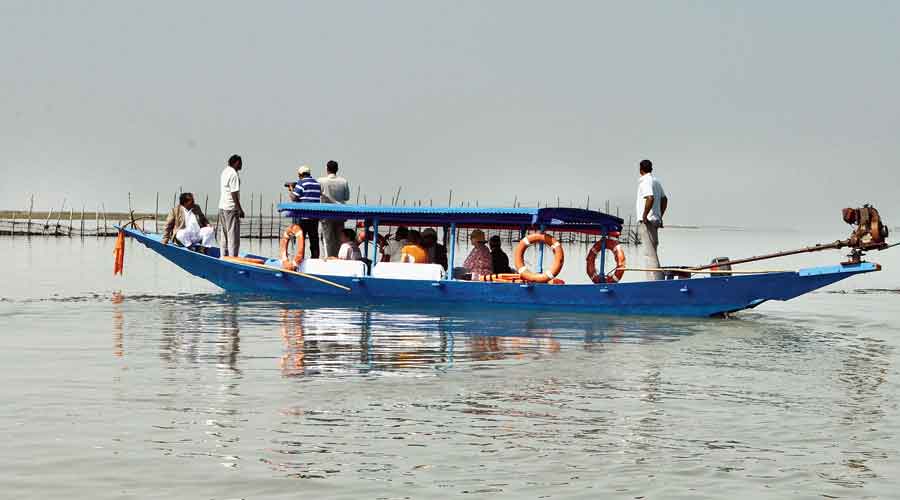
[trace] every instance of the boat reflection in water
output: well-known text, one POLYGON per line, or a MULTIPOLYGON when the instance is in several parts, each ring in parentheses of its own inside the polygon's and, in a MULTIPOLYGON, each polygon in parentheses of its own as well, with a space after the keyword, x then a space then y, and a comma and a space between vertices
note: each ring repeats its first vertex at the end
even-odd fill
POLYGON ((639 343, 671 340, 704 328, 704 323, 688 319, 662 319, 537 311, 424 308, 414 314, 384 306, 360 308, 312 305, 264 300, 240 300, 215 294, 192 297, 126 297, 117 293, 113 298, 112 323, 114 356, 121 357, 125 354, 124 339, 134 339, 134 346, 145 345, 145 341, 159 346, 159 357, 169 369, 182 365, 211 364, 224 376, 228 371, 238 375, 252 362, 255 370, 261 361, 271 356, 284 377, 293 377, 326 374, 341 376, 380 373, 424 375, 437 370, 446 370, 460 364, 525 360, 547 356, 568 349, 595 350, 608 343, 639 343), (241 357, 241 344, 252 347, 255 356, 241 357), (149 312, 145 306, 149 299, 154 303, 149 312), (130 312, 135 313, 134 322, 128 322, 130 312))
POLYGON ((533 359, 573 348, 591 350, 597 345, 609 342, 640 342, 672 340, 692 331, 691 321, 655 321, 651 319, 622 319, 585 314, 497 312, 486 313, 437 310, 414 314, 382 308, 372 309, 298 307, 282 304, 278 313, 283 352, 278 363, 283 375, 291 377, 327 373, 336 375, 386 372, 420 374, 433 370, 447 370, 456 364, 489 361, 533 359))

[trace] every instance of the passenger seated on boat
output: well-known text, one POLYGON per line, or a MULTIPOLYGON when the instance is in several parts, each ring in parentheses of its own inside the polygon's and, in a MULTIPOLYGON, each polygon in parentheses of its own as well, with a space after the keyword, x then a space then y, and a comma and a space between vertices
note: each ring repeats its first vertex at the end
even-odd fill
POLYGON ((421 237, 419 232, 415 230, 410 230, 408 233, 408 244, 401 249, 400 263, 410 263, 425 264, 429 263, 427 251, 421 246, 421 237))
POLYGON ((204 247, 213 247, 215 238, 214 230, 200 209, 194 202, 193 193, 186 192, 181 194, 179 198, 179 205, 173 208, 167 218, 161 242, 166 245, 171 241, 186 247, 191 247, 197 245, 204 247))
POLYGON ((448 261, 447 250, 445 246, 437 242, 437 232, 432 228, 426 228, 422 233, 422 247, 426 250, 428 257, 429 263, 439 264, 445 270, 447 269, 448 261))
POLYGON ((338 256, 329 258, 329 259, 344 260, 362 260, 362 255, 357 243, 356 234, 353 229, 346 228, 341 231, 341 245, 339 249, 338 256))
POLYGON ((408 228, 404 226, 398 226, 393 237, 389 238, 388 242, 384 249, 384 262, 400 262, 401 249, 408 244, 408 228))
POLYGON ((497 235, 493 235, 489 240, 489 244, 492 260, 492 264, 493 274, 513 273, 514 271, 510 268, 508 255, 501 249, 501 238, 497 235))
POLYGON ((485 235, 483 231, 476 229, 470 233, 470 240, 472 245, 472 249, 464 262, 463 266, 469 270, 472 275, 470 279, 477 280, 482 276, 493 274, 493 266, 491 253, 485 243, 485 235))

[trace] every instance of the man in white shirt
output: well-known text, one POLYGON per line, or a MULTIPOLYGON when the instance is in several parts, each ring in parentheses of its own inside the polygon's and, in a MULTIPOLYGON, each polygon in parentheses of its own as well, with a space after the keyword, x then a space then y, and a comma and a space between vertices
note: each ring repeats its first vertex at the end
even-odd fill
MULTIPOLYGON (((644 259, 644 267, 655 269, 660 267, 657 251, 659 243, 658 230, 663 227, 663 217, 667 209, 668 201, 666 194, 659 180, 652 174, 653 168, 651 160, 644 160, 640 161, 639 168, 640 177, 637 194, 636 214, 639 221, 639 232, 641 253, 644 259)), ((647 271, 647 280, 663 280, 663 273, 659 271, 647 271)))
POLYGON ((220 181, 219 224, 222 228, 223 239, 221 256, 239 256, 240 240, 240 219, 246 217, 240 202, 240 178, 238 173, 242 168, 242 158, 236 154, 229 157, 228 164, 222 172, 220 181))
MULTIPOLYGON (((338 169, 338 163, 332 160, 327 162, 326 169, 327 175, 318 179, 321 189, 321 203, 346 204, 350 197, 349 183, 346 179, 337 175, 338 169)), ((341 232, 344 228, 346 220, 336 219, 325 219, 321 221, 323 239, 325 244, 327 257, 337 257, 341 242, 341 232)))

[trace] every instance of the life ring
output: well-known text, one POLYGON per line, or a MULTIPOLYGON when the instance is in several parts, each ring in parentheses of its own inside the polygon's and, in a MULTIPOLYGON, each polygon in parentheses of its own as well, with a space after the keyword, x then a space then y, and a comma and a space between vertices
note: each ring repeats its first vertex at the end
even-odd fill
POLYGON ((613 238, 607 238, 598 241, 592 246, 588 253, 586 260, 586 269, 588 277, 595 283, 615 283, 620 281, 624 274, 626 266, 626 259, 625 254, 618 240, 613 238), (600 252, 607 250, 613 252, 616 264, 615 272, 608 276, 604 274, 604 270, 598 273, 596 269, 596 260, 600 252))
POLYGON ((280 239, 280 258, 283 268, 287 270, 295 270, 304 259, 305 247, 305 241, 304 232, 301 226, 297 224, 293 224, 285 230, 280 239), (291 238, 295 238, 297 242, 297 250, 292 260, 287 253, 291 238))
POLYGON ((538 233, 526 236, 519 242, 515 250, 514 259, 514 264, 517 272, 525 282, 546 283, 552 281, 562 270, 564 263, 564 252, 561 244, 548 234, 538 233), (549 270, 539 273, 532 272, 524 263, 524 254, 527 248, 533 244, 542 242, 553 250, 554 256, 554 260, 549 270))

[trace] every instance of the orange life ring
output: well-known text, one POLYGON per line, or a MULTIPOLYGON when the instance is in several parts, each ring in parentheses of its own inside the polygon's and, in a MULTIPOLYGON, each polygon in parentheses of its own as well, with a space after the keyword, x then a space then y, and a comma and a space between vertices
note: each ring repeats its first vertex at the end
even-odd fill
POLYGON ((611 238, 605 238, 605 245, 603 239, 596 242, 589 251, 586 260, 586 269, 588 277, 595 283, 615 283, 620 281, 624 274, 626 266, 626 259, 625 254, 617 239, 611 238), (602 272, 598 273, 596 269, 596 259, 600 252, 607 250, 613 252, 616 264, 615 272, 611 275, 607 276, 602 272))
POLYGON ((514 264, 517 272, 525 282, 547 283, 553 280, 562 270, 564 263, 564 252, 561 244, 548 234, 538 233, 526 236, 519 242, 515 250, 514 259, 514 264), (553 250, 554 256, 554 261, 549 270, 542 273, 535 273, 528 269, 524 262, 524 254, 527 248, 533 244, 542 242, 553 250))
POLYGON ((285 230, 280 240, 280 258, 283 268, 287 270, 295 270, 304 259, 305 247, 305 243, 304 232, 301 226, 297 224, 293 224, 285 230), (292 238, 295 238, 297 242, 297 250, 292 260, 288 254, 288 246, 292 238))

